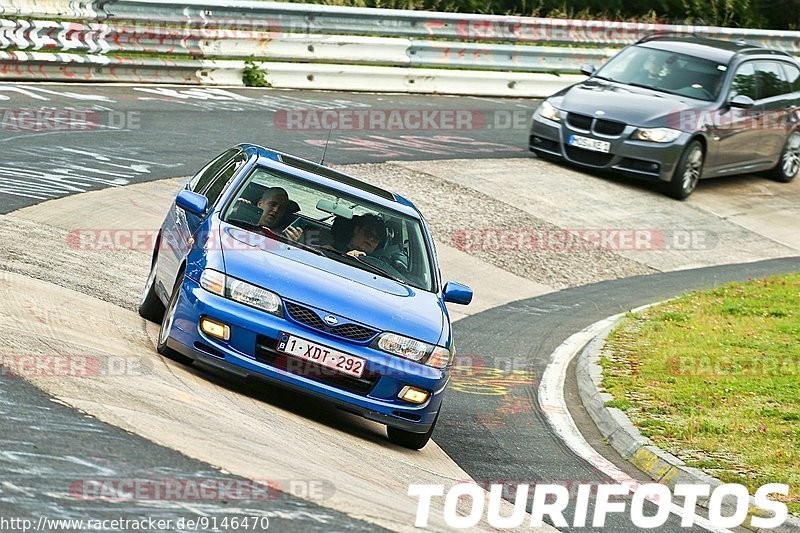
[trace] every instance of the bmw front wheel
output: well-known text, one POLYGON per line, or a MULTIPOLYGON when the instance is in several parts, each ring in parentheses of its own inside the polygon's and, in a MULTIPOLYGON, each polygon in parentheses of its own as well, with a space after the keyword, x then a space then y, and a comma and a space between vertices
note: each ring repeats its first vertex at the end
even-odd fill
POLYGON ((667 194, 673 198, 680 200, 687 198, 696 188, 699 180, 701 176, 704 162, 704 154, 702 145, 699 140, 694 140, 687 147, 681 156, 679 160, 671 180, 667 185, 667 194))

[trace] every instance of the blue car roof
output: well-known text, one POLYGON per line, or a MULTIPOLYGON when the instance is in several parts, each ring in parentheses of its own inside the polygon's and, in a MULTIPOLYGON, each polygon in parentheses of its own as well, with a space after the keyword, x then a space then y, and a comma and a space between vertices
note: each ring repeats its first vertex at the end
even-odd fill
POLYGON ((258 156, 258 164, 268 168, 287 171, 294 175, 311 181, 318 182, 349 195, 362 198, 380 206, 395 210, 415 218, 421 218, 420 214, 412 202, 403 197, 364 181, 355 177, 317 163, 275 150, 252 144, 237 145, 249 154, 258 156))

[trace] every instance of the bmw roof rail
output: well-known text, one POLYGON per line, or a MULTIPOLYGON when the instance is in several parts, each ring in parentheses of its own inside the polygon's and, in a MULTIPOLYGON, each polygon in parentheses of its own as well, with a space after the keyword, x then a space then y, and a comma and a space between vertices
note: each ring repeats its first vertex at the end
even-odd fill
MULTIPOLYGON (((773 55, 777 55, 789 57, 794 57, 789 53, 782 50, 778 50, 770 49, 751 44, 748 48, 743 48, 742 50, 738 51, 736 55, 757 54, 773 55)), ((745 44, 750 44, 748 43, 742 43, 745 44)))
POLYGON ((634 43, 638 44, 650 41, 656 39, 667 37, 699 37, 696 33, 692 32, 668 31, 660 31, 656 30, 644 36, 634 43))

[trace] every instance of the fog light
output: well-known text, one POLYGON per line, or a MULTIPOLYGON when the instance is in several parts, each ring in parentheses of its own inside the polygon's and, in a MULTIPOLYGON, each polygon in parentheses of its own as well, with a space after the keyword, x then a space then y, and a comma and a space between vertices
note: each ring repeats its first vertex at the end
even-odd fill
POLYGON ((201 319, 200 326, 202 331, 210 336, 224 340, 229 340, 230 336, 230 330, 229 326, 205 317, 201 319))
POLYGON ((410 386, 405 386, 400 392, 398 397, 408 402, 417 404, 421 404, 425 402, 428 398, 430 394, 427 391, 410 386))

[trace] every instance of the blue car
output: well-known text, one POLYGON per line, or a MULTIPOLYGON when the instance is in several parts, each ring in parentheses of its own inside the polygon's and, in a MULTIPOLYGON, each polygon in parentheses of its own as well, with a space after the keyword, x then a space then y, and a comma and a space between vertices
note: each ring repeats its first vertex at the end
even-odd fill
POLYGON ((143 318, 162 323, 157 345, 159 353, 186 363, 198 361, 244 377, 260 378, 329 401, 344 410, 386 425, 390 441, 416 450, 426 445, 435 427, 450 374, 454 352, 451 326, 445 302, 467 305, 473 297, 470 288, 454 282, 442 283, 433 243, 426 222, 413 204, 400 196, 324 166, 263 147, 243 143, 221 154, 198 172, 178 194, 159 231, 139 312, 143 318))

